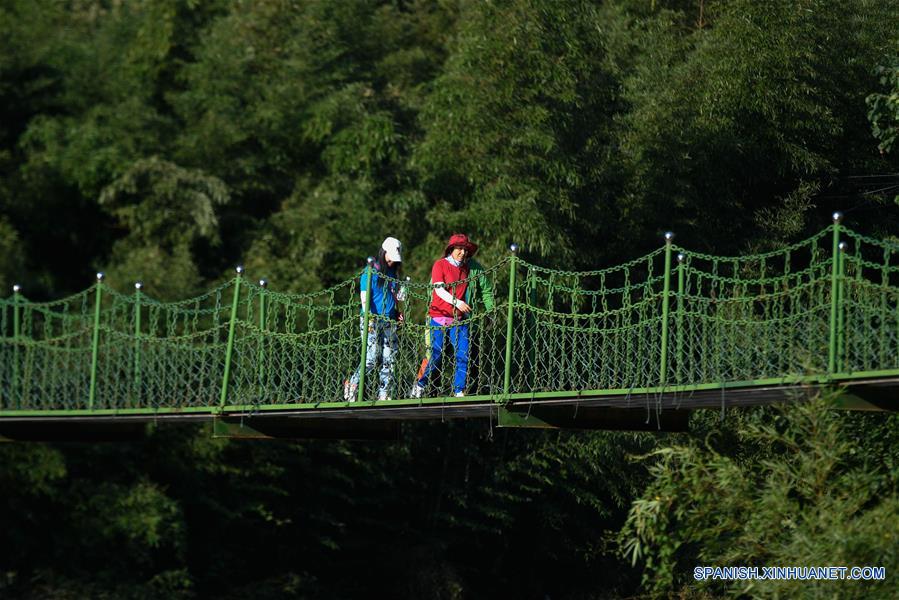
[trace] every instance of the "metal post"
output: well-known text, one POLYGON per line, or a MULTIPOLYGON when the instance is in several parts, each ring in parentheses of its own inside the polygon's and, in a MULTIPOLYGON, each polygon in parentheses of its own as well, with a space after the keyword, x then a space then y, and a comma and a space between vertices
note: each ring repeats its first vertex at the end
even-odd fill
MULTIPOLYGON (((267 280, 261 278, 258 283, 262 289, 259 298, 259 344, 257 361, 258 369, 258 384, 262 391, 265 374, 264 367, 264 349, 263 338, 265 329, 266 309, 266 298, 267 280)), ((265 393, 260 391, 260 399, 265 393)))
POLYGON ((851 300, 854 290, 862 291, 864 280, 864 273, 863 258, 861 254, 861 241, 858 241, 855 250, 856 259, 855 263, 854 276, 855 281, 854 285, 848 281, 846 266, 850 261, 848 246, 845 253, 844 262, 841 273, 846 279, 841 297, 841 307, 847 321, 845 348, 846 352, 844 356, 845 366, 848 370, 854 371, 857 366, 864 370, 866 364, 857 362, 853 366, 850 361, 852 343, 863 343, 862 339, 852 334, 859 329, 853 326, 853 322, 858 323, 857 315, 860 313, 852 307, 851 300))
MULTIPOLYGON (((528 309, 525 323, 521 325, 525 338, 531 340, 531 343, 526 344, 529 348, 529 365, 536 365, 537 342, 537 334, 536 319, 533 311, 528 309)), ((537 308, 537 280, 536 276, 530 268, 528 271, 526 287, 528 295, 528 306, 537 308)), ((532 367, 529 385, 530 390, 535 389, 538 370, 532 367)))
POLYGON ((663 288, 662 309, 661 355, 660 358, 660 386, 665 386, 667 379, 667 355, 669 303, 670 287, 671 261, 672 243, 674 235, 671 231, 664 234, 665 242, 665 259, 663 288))
POLYGON ((220 408, 224 408, 226 402, 230 376, 230 372, 234 341, 241 281, 241 277, 243 270, 243 266, 236 266, 236 276, 234 280, 234 290, 230 317, 223 378, 221 387, 220 402, 220 408))
POLYGON ((891 251, 889 247, 885 247, 883 254, 883 262, 881 266, 881 283, 879 317, 880 324, 879 329, 879 345, 878 362, 882 365, 888 364, 887 343, 887 328, 885 325, 887 314, 887 294, 889 287, 889 263, 891 256, 891 251))
POLYGON ((509 290, 507 316, 506 349, 505 356, 504 382, 503 391, 506 396, 510 395, 511 381, 512 351, 513 333, 514 335, 513 323, 517 262, 517 255, 520 249, 518 245, 514 243, 510 245, 511 256, 510 265, 509 290))
POLYGON ((135 333, 134 350, 134 375, 132 396, 133 398, 132 407, 137 408, 140 404, 141 376, 140 356, 141 344, 141 293, 143 284, 139 281, 134 284, 135 291, 134 312, 135 333))
POLYGON ((102 293, 102 282, 104 275, 101 271, 96 274, 97 281, 95 291, 95 308, 92 343, 92 354, 90 378, 90 384, 88 406, 89 410, 93 410, 96 396, 96 388, 99 336, 99 328, 100 312, 102 293))
POLYGON ((843 216, 841 212, 834 212, 833 217, 832 255, 831 274, 831 300, 829 324, 828 367, 827 373, 831 376, 835 373, 837 346, 836 340, 837 332, 837 314, 838 292, 839 268, 839 235, 841 223, 843 216))
POLYGON ((631 309, 631 296, 630 273, 629 268, 624 268, 624 284, 622 288, 622 308, 621 313, 622 317, 619 320, 619 329, 624 330, 625 346, 625 350, 624 387, 634 387, 634 380, 632 375, 632 371, 637 362, 639 357, 632 356, 632 341, 633 337, 630 333, 630 326, 633 320, 633 315, 631 309), (627 325, 621 325, 626 318, 627 325))
POLYGON ((685 280, 685 255, 680 252, 677 256, 678 265, 677 320, 677 345, 676 368, 676 381, 678 384, 682 383, 682 366, 686 362, 683 351, 683 341, 684 333, 683 328, 684 306, 685 280))
POLYGON ((20 410, 22 397, 22 386, 19 378, 20 344, 21 326, 20 317, 21 287, 17 284, 13 286, 13 337, 14 343, 13 372, 13 381, 12 392, 15 397, 15 408, 20 410))
POLYGON ((838 304, 837 309, 836 366, 837 372, 844 372, 846 367, 846 350, 847 334, 845 326, 845 304, 844 300, 846 295, 845 266, 845 259, 847 247, 846 242, 840 242, 838 248, 839 281, 837 298, 838 304))
POLYGON ((375 259, 370 256, 366 262, 366 282, 365 297, 362 308, 363 312, 362 321, 361 341, 360 364, 360 373, 357 391, 357 401, 362 402, 364 398, 365 378, 366 372, 367 350, 368 332, 369 326, 372 279, 372 269, 375 259))
MULTIPOLYGON (((896 340, 899 341, 899 294, 897 294, 895 298, 896 300, 895 316, 896 328, 896 340)), ((899 350, 899 348, 896 349, 899 350)))

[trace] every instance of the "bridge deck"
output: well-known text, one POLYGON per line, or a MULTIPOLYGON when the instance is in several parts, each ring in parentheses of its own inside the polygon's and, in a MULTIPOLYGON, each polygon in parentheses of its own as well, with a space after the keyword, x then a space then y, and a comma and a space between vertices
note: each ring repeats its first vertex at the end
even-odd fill
MULTIPOLYGON (((730 385, 713 389, 630 391, 564 392, 517 394, 506 400, 485 396, 435 398, 363 403, 282 404, 269 406, 210 408, 188 411, 125 409, 114 411, 47 411, 12 414, 6 410, 0 423, 0 437, 10 440, 129 439, 138 435, 148 423, 183 423, 214 422, 216 434, 231 437, 340 438, 389 439, 397 436, 401 422, 429 420, 487 419, 491 426, 508 427, 665 431, 685 431, 690 412, 699 409, 725 409, 801 401, 834 385, 806 380, 802 382, 747 386, 730 385)), ((842 392, 837 407, 849 410, 880 411, 899 411, 899 377, 845 379, 838 386, 842 392)))

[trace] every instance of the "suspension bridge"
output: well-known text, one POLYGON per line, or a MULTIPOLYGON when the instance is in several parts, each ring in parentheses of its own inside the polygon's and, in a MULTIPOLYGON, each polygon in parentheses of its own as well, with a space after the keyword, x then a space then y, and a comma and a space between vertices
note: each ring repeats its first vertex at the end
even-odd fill
POLYGON ((518 258, 516 251, 478 275, 481 286, 493 289, 494 302, 481 303, 465 321, 470 326, 471 350, 466 396, 451 394, 453 356, 446 351, 441 376, 432 379, 421 398, 408 397, 428 348, 425 314, 432 290, 431 285, 399 280, 406 290, 403 322, 381 323, 397 329, 399 344, 388 400, 377 400, 375 376, 363 377, 356 396, 345 400, 343 381, 367 359, 361 330, 382 318, 360 304, 359 276, 309 294, 283 294, 247 278, 240 268, 231 280, 195 298, 172 302, 154 301, 137 283, 132 294, 117 293, 99 274, 96 283, 81 293, 50 302, 30 302, 19 287, 0 303, 0 435, 8 439, 67 439, 85 436, 127 436, 150 421, 213 421, 216 435, 255 437, 394 437, 402 421, 418 419, 487 418, 497 426, 683 430, 691 409, 759 405, 800 398, 823 388, 842 387, 841 404, 848 409, 896 410, 899 375, 899 243, 869 238, 846 227, 837 212, 832 225, 807 239, 776 251, 744 256, 714 256, 679 247, 669 233, 659 249, 621 265, 595 271, 564 271, 545 268, 518 258))

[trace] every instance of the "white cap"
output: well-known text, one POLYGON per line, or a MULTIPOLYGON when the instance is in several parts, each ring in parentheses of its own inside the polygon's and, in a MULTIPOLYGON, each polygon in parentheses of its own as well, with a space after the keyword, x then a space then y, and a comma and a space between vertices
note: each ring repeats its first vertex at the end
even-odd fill
POLYGON ((390 261, 395 262, 402 262, 402 244, 397 238, 389 237, 382 242, 382 248, 385 252, 385 258, 390 261))

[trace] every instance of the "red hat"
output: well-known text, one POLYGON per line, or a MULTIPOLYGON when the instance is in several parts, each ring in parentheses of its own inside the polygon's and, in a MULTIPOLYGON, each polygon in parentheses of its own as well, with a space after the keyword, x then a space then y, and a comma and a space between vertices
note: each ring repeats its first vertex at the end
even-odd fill
POLYGON ((450 236, 444 251, 444 256, 449 255, 453 248, 460 247, 466 249, 468 257, 472 257, 478 251, 478 246, 469 240, 467 234, 455 233, 450 236))

